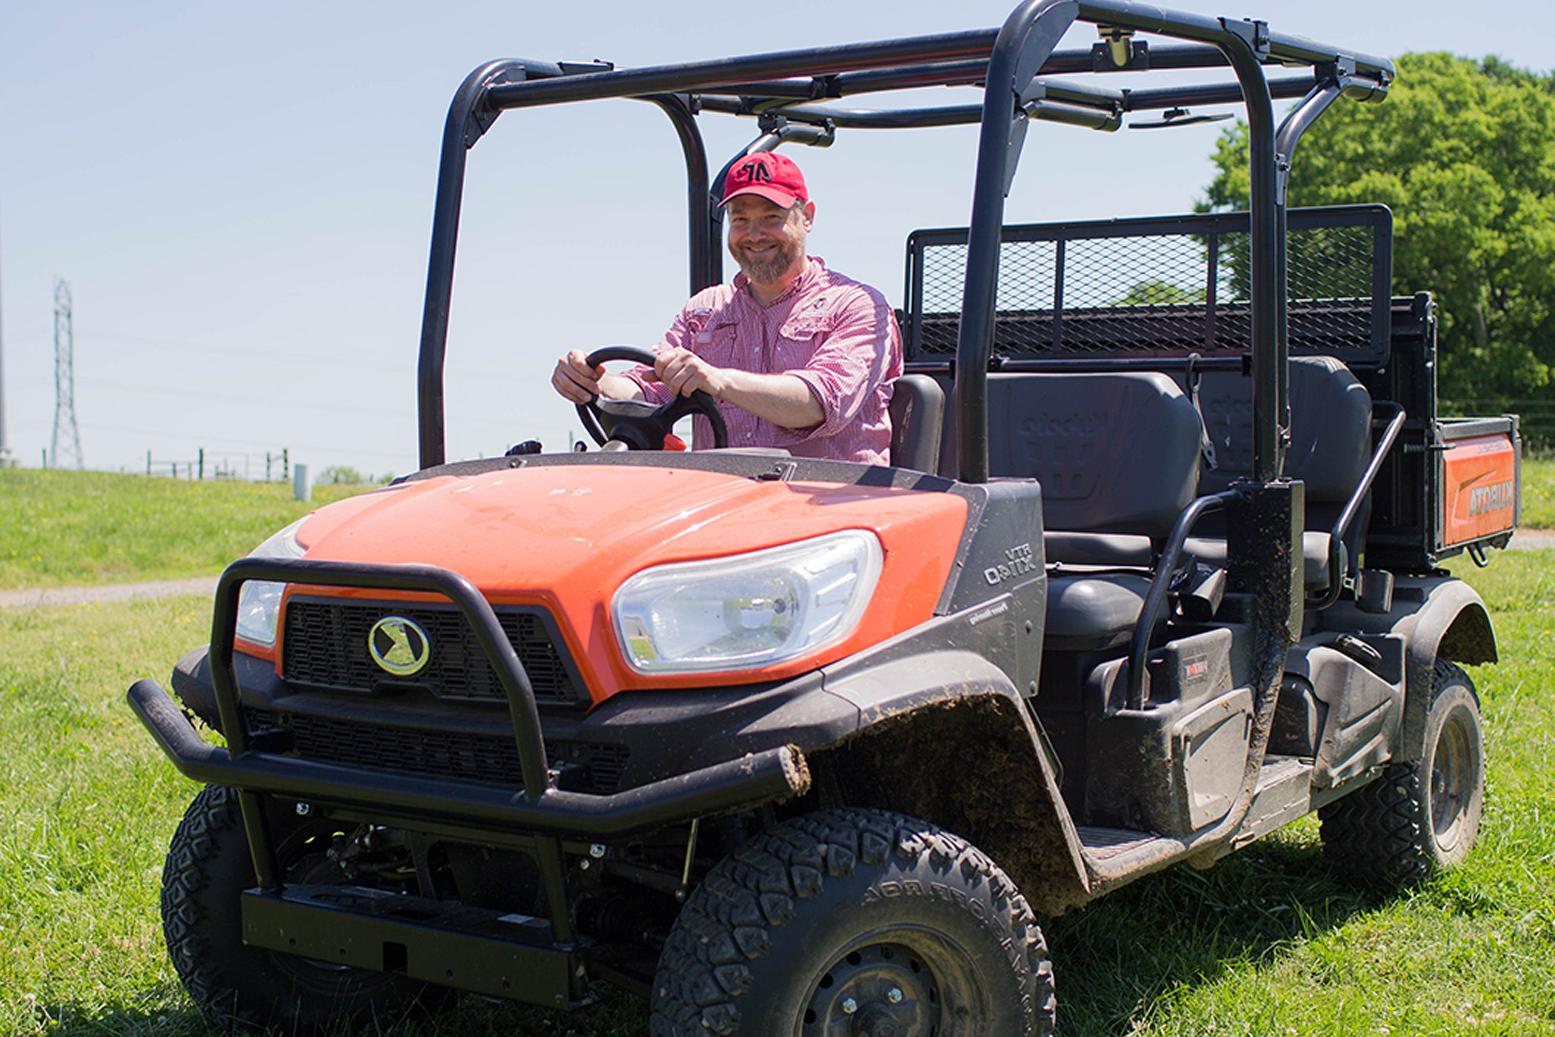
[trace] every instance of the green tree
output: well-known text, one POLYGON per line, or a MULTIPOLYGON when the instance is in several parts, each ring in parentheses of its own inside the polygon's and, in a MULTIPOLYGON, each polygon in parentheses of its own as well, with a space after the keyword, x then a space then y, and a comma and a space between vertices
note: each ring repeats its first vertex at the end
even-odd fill
POLYGON ((1153 278, 1140 281, 1131 286, 1124 296, 1115 301, 1112 305, 1125 306, 1204 303, 1205 299, 1204 289, 1190 290, 1158 278, 1153 278))
POLYGON ((323 469, 317 479, 318 484, 337 485, 359 485, 368 481, 363 476, 355 467, 339 465, 333 465, 323 469))
MULTIPOLYGON (((1439 303, 1441 360, 1439 391, 1449 400, 1543 396, 1555 391, 1555 77, 1519 70, 1493 57, 1480 63, 1440 52, 1399 57, 1397 79, 1383 104, 1335 103, 1304 137, 1295 154, 1290 193, 1291 206, 1382 202, 1393 211, 1395 242, 1393 277, 1395 295, 1431 290, 1439 303)), ((1247 134, 1245 123, 1223 133, 1212 156, 1218 171, 1200 207, 1215 211, 1245 208, 1248 203, 1247 134)))

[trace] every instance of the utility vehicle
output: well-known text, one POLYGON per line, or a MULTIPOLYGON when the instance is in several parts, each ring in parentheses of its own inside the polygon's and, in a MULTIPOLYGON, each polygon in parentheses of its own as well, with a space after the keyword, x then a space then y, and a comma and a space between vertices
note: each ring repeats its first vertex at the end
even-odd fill
POLYGON ((291 1029, 444 1004, 451 989, 550 1006, 587 1006, 600 979, 644 993, 654 1035, 1022 1035, 1054 1032, 1054 972, 1038 921, 1179 861, 1203 866, 1314 810, 1335 868, 1360 882, 1413 882, 1465 856, 1481 817, 1483 752, 1476 692, 1461 666, 1497 658, 1490 616, 1473 590, 1436 567, 1443 556, 1504 545, 1517 521, 1519 434, 1514 416, 1452 421, 1437 416, 1432 297, 1391 297, 1391 214, 1371 205, 1287 212, 1283 202, 1298 138, 1332 102, 1383 100, 1395 71, 1387 61, 1272 31, 1264 22, 1208 18, 1114 1, 1027 0, 995 29, 641 69, 510 60, 480 66, 459 87, 446 121, 419 360, 420 470, 384 490, 326 506, 227 568, 216 592, 211 642, 175 666, 173 698, 148 679, 129 689, 130 704, 181 772, 204 784, 171 842, 161 898, 168 948, 189 994, 216 1024, 291 1029), (866 466, 750 449, 659 451, 675 419, 711 402, 589 408, 604 449, 444 463, 443 368, 465 156, 506 110, 610 97, 642 99, 666 113, 686 157, 691 290, 721 280, 719 188, 698 120, 724 114, 757 120, 751 150, 826 144, 869 129, 980 124, 970 225, 911 233, 901 320, 910 372, 896 384, 892 466, 866 466), (1005 198, 1033 120, 1102 130, 1200 119, 1186 108, 1241 102, 1250 128, 1250 212, 1048 225, 1005 224, 1005 198), (847 97, 931 84, 980 91, 968 105, 850 109, 847 97), (1056 48, 1074 21, 1098 25, 1094 47, 1056 48), (1151 72, 1209 69, 1195 84, 1151 72), (224 748, 201 738, 194 717, 225 737, 224 748), (1277 124, 1275 100, 1300 99, 1277 124))

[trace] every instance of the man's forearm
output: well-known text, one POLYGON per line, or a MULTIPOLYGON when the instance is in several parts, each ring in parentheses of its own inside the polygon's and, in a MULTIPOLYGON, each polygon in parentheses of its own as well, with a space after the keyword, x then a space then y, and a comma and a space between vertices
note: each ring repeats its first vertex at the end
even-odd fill
POLYGON ((599 379, 600 393, 607 398, 621 400, 645 398, 643 391, 640 385, 631 379, 620 375, 606 373, 599 379))
POLYGON ((756 416, 788 429, 806 429, 821 424, 825 419, 824 409, 804 381, 789 374, 761 374, 732 369, 724 369, 725 383, 720 394, 722 399, 756 416))

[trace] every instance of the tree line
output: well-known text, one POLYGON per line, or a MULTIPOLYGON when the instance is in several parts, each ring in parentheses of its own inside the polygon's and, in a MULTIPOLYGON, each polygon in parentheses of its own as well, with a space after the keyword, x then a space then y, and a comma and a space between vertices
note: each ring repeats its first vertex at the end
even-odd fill
MULTIPOLYGON (((1555 75, 1520 70, 1494 57, 1476 61, 1443 53, 1421 53, 1397 58, 1398 76, 1384 104, 1335 103, 1303 138, 1294 157, 1289 200, 1291 206, 1379 203, 1389 206, 1394 218, 1393 294, 1430 290, 1438 302, 1440 359, 1439 392, 1443 401, 1555 400, 1555 75)), ((1199 205, 1200 211, 1229 211, 1248 207, 1247 129, 1243 122, 1221 134, 1212 156, 1216 173, 1199 205)))

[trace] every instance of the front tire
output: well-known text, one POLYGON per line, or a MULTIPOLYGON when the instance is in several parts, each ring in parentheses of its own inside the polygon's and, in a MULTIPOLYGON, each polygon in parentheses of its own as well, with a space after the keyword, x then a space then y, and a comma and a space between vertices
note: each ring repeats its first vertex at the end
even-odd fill
POLYGON ((996 863, 964 840, 927 822, 882 810, 840 809, 811 813, 773 828, 718 864, 688 900, 666 942, 652 991, 652 1037, 716 1034, 743 1037, 821 1037, 838 1033, 951 1037, 1044 1037, 1054 1032, 1053 976, 1042 934, 1024 897, 996 863))
MULTIPOLYGON (((396 976, 316 962, 250 947, 243 943, 239 893, 256 885, 235 789, 209 785, 194 798, 171 842, 163 873, 161 908, 166 943, 174 968, 199 1010, 212 1025, 223 1031, 279 1031, 287 1034, 316 1032, 335 1026, 374 1019, 388 1023, 414 1008, 425 987, 396 976)), ((296 881, 319 880, 333 828, 328 823, 292 821, 272 826, 277 860, 284 874, 296 881)))
POLYGON ((1319 811, 1326 860, 1335 873, 1353 884, 1377 887, 1415 884, 1459 863, 1467 856, 1476 838, 1483 808, 1484 782, 1483 736, 1477 698, 1471 679, 1454 663, 1438 659, 1434 667, 1431 705, 1427 714, 1424 755, 1417 763, 1388 765, 1381 778, 1319 811))

